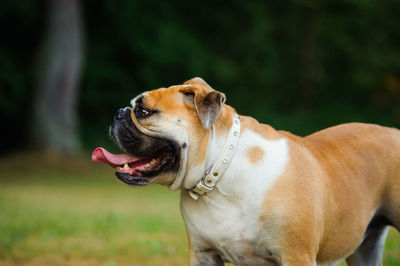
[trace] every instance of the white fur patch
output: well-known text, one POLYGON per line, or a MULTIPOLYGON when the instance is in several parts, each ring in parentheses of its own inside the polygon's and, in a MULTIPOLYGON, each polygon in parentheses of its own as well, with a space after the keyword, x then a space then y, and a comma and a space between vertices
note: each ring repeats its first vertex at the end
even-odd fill
POLYGON ((224 187, 227 193, 231 190, 234 191, 243 197, 247 197, 253 201, 256 197, 259 201, 264 199, 264 193, 275 181, 283 172, 289 158, 287 139, 282 138, 277 140, 267 140, 261 136, 251 131, 246 131, 241 138, 238 149, 226 173, 219 184, 217 184, 217 187, 224 187), (250 162, 247 153, 248 148, 258 146, 264 151, 264 155, 260 162, 255 165, 250 162))
POLYGON ((182 212, 189 232, 195 245, 201 245, 202 241, 213 244, 225 257, 233 262, 238 261, 239 254, 237 250, 233 250, 233 243, 239 241, 247 242, 256 239, 258 232, 257 223, 263 201, 268 195, 268 190, 282 174, 289 160, 289 148, 286 139, 268 140, 251 131, 245 131, 241 136, 236 152, 226 171, 218 182, 216 188, 211 192, 195 201, 189 197, 186 193, 182 193, 182 212), (265 154, 257 165, 252 164, 247 157, 247 150, 255 145, 263 149, 265 154))

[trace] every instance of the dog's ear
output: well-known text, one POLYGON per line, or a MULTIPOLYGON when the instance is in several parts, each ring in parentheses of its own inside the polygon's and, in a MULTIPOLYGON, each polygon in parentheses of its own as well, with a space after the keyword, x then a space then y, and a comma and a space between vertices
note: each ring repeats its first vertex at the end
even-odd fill
POLYGON ((196 110, 201 121, 205 129, 210 129, 218 117, 221 111, 226 98, 224 94, 220 92, 216 91, 212 91, 204 95, 196 94, 194 101, 196 110))
POLYGON ((221 92, 215 90, 210 86, 201 78, 194 78, 184 83, 184 85, 189 85, 180 91, 184 93, 185 100, 189 105, 193 104, 194 107, 204 128, 208 130, 210 129, 218 117, 221 111, 226 99, 225 95, 221 92))

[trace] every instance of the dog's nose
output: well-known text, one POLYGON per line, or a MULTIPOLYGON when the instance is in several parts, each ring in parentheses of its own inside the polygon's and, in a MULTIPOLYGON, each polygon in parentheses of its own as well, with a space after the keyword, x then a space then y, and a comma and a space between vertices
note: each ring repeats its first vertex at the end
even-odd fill
POLYGON ((124 107, 126 108, 121 108, 116 111, 114 118, 116 120, 120 120, 125 118, 128 113, 128 111, 131 109, 128 107, 124 107))

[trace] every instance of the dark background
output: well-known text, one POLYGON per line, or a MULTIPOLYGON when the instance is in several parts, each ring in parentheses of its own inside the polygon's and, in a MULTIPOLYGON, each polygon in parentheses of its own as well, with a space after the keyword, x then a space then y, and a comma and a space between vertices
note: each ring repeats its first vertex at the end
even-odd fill
MULTIPOLYGON (((121 1, 99 0, 95 1, 77 1, 81 8, 83 43, 82 64, 76 99, 76 138, 80 141, 79 150, 87 151, 99 145, 112 146, 107 136, 108 126, 116 109, 128 105, 131 98, 143 91, 181 83, 195 76, 203 77, 214 89, 225 92, 228 104, 236 108, 240 114, 249 115, 278 129, 284 129, 300 135, 305 135, 317 130, 340 123, 353 121, 370 122, 400 128, 400 0, 373 1, 347 0, 323 1, 157 1, 121 1)), ((2 154, 28 147, 35 147, 31 135, 37 126, 32 118, 35 106, 33 102, 37 94, 40 74, 40 54, 49 23, 50 1, 3 0, 0 5, 0 20, 2 40, 0 44, 0 106, 2 139, 0 149, 2 154)))

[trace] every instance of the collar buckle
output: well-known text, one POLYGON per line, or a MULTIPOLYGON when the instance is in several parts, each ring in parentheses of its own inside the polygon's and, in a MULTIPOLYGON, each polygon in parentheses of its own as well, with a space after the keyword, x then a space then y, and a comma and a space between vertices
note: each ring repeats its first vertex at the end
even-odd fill
POLYGON ((205 177, 203 177, 196 185, 195 187, 188 191, 191 197, 195 200, 196 200, 201 196, 208 192, 212 191, 215 185, 210 187, 205 182, 205 177))

